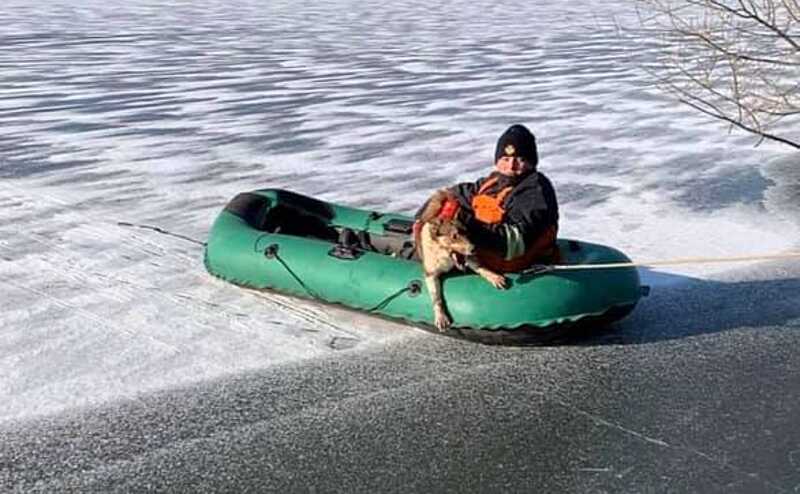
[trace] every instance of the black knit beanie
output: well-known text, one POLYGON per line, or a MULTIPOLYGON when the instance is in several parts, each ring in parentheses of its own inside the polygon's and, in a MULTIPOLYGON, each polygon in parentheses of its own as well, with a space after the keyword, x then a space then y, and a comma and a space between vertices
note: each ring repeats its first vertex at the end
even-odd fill
POLYGON ((536 143, 534 135, 524 126, 519 124, 515 124, 508 128, 500 137, 497 142, 495 153, 495 162, 503 156, 516 156, 525 159, 534 167, 538 164, 538 156, 536 143))

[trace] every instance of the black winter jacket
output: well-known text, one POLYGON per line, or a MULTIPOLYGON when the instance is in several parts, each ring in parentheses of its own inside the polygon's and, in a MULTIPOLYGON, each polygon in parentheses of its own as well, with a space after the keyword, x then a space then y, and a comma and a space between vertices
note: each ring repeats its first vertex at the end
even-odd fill
POLYGON ((456 195, 463 210, 468 211, 466 222, 470 239, 479 246, 489 248, 504 254, 507 259, 521 254, 550 226, 558 226, 559 215, 556 195, 550 180, 540 172, 535 171, 521 178, 504 176, 496 172, 473 183, 460 183, 448 189, 456 195), (494 196, 509 185, 513 186, 511 193, 505 198, 503 206, 506 212, 503 223, 493 225, 489 225, 479 221, 472 214, 472 199, 484 182, 493 176, 497 176, 499 180, 485 192, 494 196))

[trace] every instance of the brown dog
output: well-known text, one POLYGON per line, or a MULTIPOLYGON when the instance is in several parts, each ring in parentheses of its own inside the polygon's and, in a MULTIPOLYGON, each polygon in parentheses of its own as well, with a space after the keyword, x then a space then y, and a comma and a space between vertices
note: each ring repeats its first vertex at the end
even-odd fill
POLYGON ((441 331, 448 329, 452 322, 446 311, 441 288, 441 276, 456 267, 464 271, 468 267, 477 273, 498 289, 506 288, 506 278, 479 265, 473 256, 475 247, 465 234, 463 224, 457 219, 447 219, 440 217, 439 213, 446 201, 455 200, 447 190, 437 190, 428 202, 419 219, 421 226, 416 246, 425 274, 425 279, 432 302, 436 327, 441 331))

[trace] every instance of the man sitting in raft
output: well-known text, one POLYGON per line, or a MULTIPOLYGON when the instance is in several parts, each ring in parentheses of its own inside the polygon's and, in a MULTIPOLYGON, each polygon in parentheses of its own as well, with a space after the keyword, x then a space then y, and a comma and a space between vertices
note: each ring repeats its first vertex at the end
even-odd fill
MULTIPOLYGON (((550 180, 543 174, 537 171, 538 159, 535 137, 525 126, 517 124, 510 127, 500 136, 496 145, 494 170, 486 177, 472 183, 460 183, 448 189, 456 198, 459 204, 445 203, 438 216, 452 219, 457 215, 466 227, 467 235, 476 247, 476 256, 482 266, 499 273, 521 271, 536 263, 557 263, 558 252, 556 245, 559 215, 556 195, 550 180)), ((395 239, 375 237, 358 238, 356 232, 346 228, 340 239, 340 243, 410 259, 419 259, 413 242, 404 241, 398 246, 395 239)), ((421 224, 417 221, 413 227, 415 240, 421 224)), ((418 219, 427 203, 415 214, 418 219)))
POLYGON ((494 170, 487 176, 473 183, 461 183, 449 188, 459 201, 461 218, 466 226, 467 235, 476 246, 476 256, 482 265, 496 272, 513 272, 522 270, 537 262, 556 262, 557 251, 556 244, 559 216, 556 195, 550 180, 542 173, 537 171, 538 157, 535 137, 525 126, 517 124, 510 127, 500 136, 496 144, 494 170))

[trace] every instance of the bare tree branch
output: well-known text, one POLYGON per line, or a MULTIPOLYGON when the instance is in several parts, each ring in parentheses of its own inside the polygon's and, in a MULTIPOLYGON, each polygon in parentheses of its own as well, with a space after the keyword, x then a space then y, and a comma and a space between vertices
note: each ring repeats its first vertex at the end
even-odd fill
POLYGON ((783 0, 782 3, 791 18, 796 22, 800 23, 800 5, 797 1, 783 0))
POLYGON ((761 58, 751 56, 737 52, 731 51, 717 43, 709 37, 702 33, 676 29, 676 31, 685 36, 697 38, 708 45, 715 50, 723 53, 729 57, 744 60, 769 64, 792 66, 800 67, 800 61, 795 62, 777 59, 761 58))
MULTIPOLYGON (((749 10, 743 5, 742 0, 739 0, 740 5, 742 5, 742 9, 745 13, 748 16, 769 30, 773 31, 776 34, 782 39, 789 43, 795 50, 800 51, 800 45, 796 42, 785 32, 777 27, 776 23, 774 21, 770 22, 758 15, 757 7, 750 2, 752 11, 749 10)), ((767 5, 772 5, 772 3, 768 1, 767 5)))
POLYGON ((735 126, 747 131, 761 136, 764 138, 785 144, 795 148, 800 149, 800 143, 789 140, 776 135, 760 132, 757 129, 751 128, 734 119, 732 119, 723 114, 709 111, 687 100, 679 100, 683 103, 705 114, 718 119, 724 120, 735 126))
POLYGON ((800 9, 800 0, 638 0, 637 11, 640 26, 660 41, 662 55, 657 69, 645 69, 656 76, 657 85, 691 107, 731 125, 759 136, 759 142, 768 138, 800 149, 800 125, 788 126, 790 121, 800 122, 800 9))

